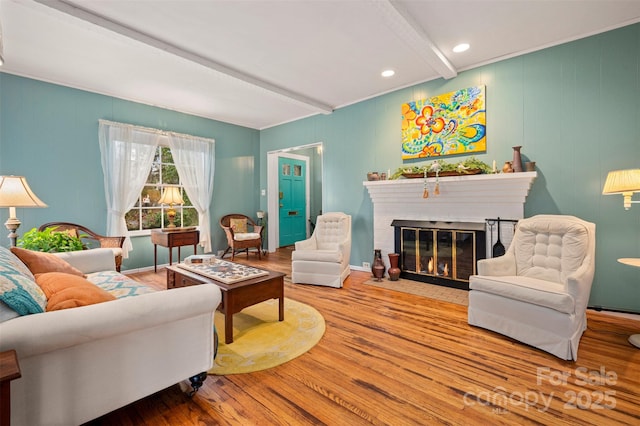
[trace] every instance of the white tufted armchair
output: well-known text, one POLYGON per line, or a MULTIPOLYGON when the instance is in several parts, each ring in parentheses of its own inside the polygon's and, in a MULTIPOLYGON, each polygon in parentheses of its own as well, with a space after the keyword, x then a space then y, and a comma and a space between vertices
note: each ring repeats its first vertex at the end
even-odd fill
POLYGON ((587 325, 586 311, 595 269, 595 225, 572 216, 556 215, 539 215, 520 221, 510 247, 504 256, 478 261, 478 274, 470 277, 468 323, 498 332, 548 352, 565 360, 576 360, 579 341, 587 325))
POLYGON ((326 213, 317 217, 317 222, 313 234, 309 239, 301 241, 295 243, 295 250, 292 254, 292 283, 314 284, 339 288, 350 273, 349 265, 351 246, 351 216, 341 213, 326 213))

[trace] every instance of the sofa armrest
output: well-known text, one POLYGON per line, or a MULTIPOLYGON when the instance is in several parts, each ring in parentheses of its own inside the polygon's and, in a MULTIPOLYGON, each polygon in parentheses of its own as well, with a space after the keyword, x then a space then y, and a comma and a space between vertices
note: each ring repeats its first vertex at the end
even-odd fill
POLYGON ((83 344, 117 335, 123 335, 142 329, 157 327, 164 324, 209 313, 213 315, 221 300, 221 293, 219 288, 213 285, 198 285, 129 297, 87 306, 18 317, 0 324, 0 350, 15 349, 21 359, 83 344))
POLYGON ((507 252, 505 255, 493 258, 479 260, 477 265, 478 275, 491 276, 510 276, 517 275, 515 258, 513 254, 507 252))
POLYGON ((108 270, 114 271, 116 268, 114 253, 111 248, 95 248, 95 249, 56 253, 55 254, 85 274, 108 270))

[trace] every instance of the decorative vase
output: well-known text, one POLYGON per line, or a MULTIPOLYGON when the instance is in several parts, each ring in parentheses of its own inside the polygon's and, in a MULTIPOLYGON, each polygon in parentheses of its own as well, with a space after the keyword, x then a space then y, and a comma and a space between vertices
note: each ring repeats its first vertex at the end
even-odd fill
POLYGON ((510 161, 505 161, 502 171, 504 173, 511 173, 514 171, 512 167, 512 162, 510 161))
POLYGON ((523 169, 520 150, 522 146, 514 146, 513 149, 513 156, 512 167, 514 172, 521 172, 524 170, 523 169))
POLYGON ((374 277, 375 277, 377 281, 381 281, 381 280, 384 275, 386 269, 382 258, 380 249, 374 249, 374 259, 372 263, 372 273, 374 277))
POLYGON ((398 266, 399 260, 399 254, 397 253, 389 253, 388 255, 390 263, 390 268, 388 269, 389 279, 392 281, 396 281, 398 280, 400 276, 401 270, 398 266))

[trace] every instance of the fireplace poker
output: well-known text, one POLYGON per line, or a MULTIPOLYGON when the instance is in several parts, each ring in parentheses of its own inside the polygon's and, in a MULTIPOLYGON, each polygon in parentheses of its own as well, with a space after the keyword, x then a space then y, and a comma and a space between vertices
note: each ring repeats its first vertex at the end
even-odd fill
POLYGON ((490 247, 493 247, 493 229, 495 224, 495 220, 486 219, 486 221, 489 227, 490 231, 490 247))

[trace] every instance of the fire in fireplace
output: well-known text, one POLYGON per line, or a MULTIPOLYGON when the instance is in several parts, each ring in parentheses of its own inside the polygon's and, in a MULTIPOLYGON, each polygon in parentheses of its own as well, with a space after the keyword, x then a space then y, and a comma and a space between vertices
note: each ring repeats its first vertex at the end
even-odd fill
POLYGON ((485 223, 447 222, 408 220, 395 220, 391 223, 395 230, 395 251, 400 254, 399 267, 403 278, 468 290, 469 276, 476 273, 477 260, 486 258, 485 223))

